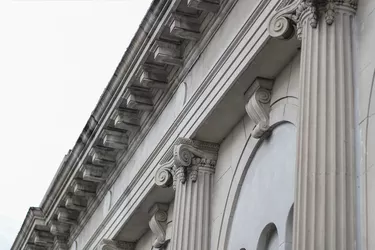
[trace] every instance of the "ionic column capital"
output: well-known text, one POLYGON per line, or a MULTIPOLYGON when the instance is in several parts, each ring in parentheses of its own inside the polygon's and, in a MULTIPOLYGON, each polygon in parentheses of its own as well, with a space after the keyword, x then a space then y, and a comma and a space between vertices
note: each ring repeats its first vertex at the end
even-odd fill
POLYGON ((215 144, 199 142, 187 139, 183 139, 183 142, 179 142, 173 146, 173 153, 171 159, 162 164, 158 170, 155 177, 155 181, 158 186, 165 187, 173 186, 175 188, 177 180, 184 184, 189 176, 191 181, 195 182, 197 179, 198 172, 210 172, 214 173, 214 168, 216 163, 218 146, 215 144))
POLYGON ((311 27, 316 28, 319 21, 319 16, 323 16, 328 25, 331 25, 334 21, 336 12, 340 10, 356 12, 358 0, 296 0, 289 4, 280 8, 271 19, 268 28, 269 34, 273 37, 284 39, 289 39, 293 37, 296 32, 298 40, 302 38, 303 28, 302 23, 306 20, 308 21, 311 27))

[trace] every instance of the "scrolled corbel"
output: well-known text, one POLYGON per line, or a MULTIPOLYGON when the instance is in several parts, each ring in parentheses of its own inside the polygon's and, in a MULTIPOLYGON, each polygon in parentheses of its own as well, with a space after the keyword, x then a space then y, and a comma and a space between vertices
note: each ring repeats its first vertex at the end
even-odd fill
POLYGON ((269 122, 270 104, 271 98, 271 93, 273 82, 272 80, 261 78, 257 78, 250 88, 246 95, 250 97, 248 102, 245 106, 246 111, 252 121, 254 121, 256 125, 252 132, 252 137, 256 138, 260 138, 270 127, 269 122))
POLYGON ((153 247, 157 249, 162 249, 167 245, 168 241, 166 238, 166 225, 168 216, 167 212, 168 208, 168 205, 164 204, 156 203, 150 210, 150 212, 149 212, 152 216, 149 222, 149 225, 151 230, 156 237, 156 238, 153 243, 153 247))

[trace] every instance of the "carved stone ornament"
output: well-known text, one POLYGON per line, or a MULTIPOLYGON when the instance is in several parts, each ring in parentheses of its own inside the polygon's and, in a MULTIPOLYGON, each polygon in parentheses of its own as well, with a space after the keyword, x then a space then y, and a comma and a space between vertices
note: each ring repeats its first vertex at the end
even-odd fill
POLYGON ((118 241, 106 239, 103 239, 97 248, 97 250, 134 250, 135 248, 135 243, 131 242, 118 241))
POLYGON ((265 79, 261 78, 257 78, 248 91, 245 95, 251 96, 248 102, 245 106, 246 111, 252 121, 254 121, 256 125, 252 132, 252 137, 256 138, 260 138, 269 128, 269 115, 270 109, 271 93, 273 82, 272 80, 265 79))
POLYGON ((324 15, 327 24, 331 25, 334 21, 335 13, 338 8, 344 8, 356 10, 358 0, 294 0, 285 6, 279 9, 271 19, 268 28, 269 34, 273 37, 284 39, 289 39, 293 37, 296 32, 297 34, 297 38, 302 40, 302 24, 306 19, 312 27, 316 28, 318 24, 319 16, 324 15))
POLYGON ((155 241, 153 243, 153 247, 157 249, 163 249, 166 245, 168 242, 166 238, 166 224, 168 216, 167 212, 168 206, 169 205, 156 203, 152 208, 151 207, 150 213, 152 216, 149 222, 149 225, 151 230, 156 237, 155 241))
POLYGON ((189 143, 183 144, 178 144, 174 145, 173 150, 173 154, 172 158, 161 166, 158 170, 155 177, 155 181, 156 185, 163 187, 168 187, 172 185, 175 190, 176 185, 176 181, 180 181, 181 183, 185 183, 188 176, 194 183, 197 179, 198 171, 214 171, 214 167, 216 163, 217 155, 217 148, 213 146, 213 151, 204 151, 200 149, 195 146, 193 140, 189 140, 188 139, 189 143))

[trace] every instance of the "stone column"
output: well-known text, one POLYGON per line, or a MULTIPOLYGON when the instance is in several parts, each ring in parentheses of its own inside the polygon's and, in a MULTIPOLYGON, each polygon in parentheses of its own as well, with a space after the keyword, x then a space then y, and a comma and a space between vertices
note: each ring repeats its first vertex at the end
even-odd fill
POLYGON ((357 5, 356 0, 298 0, 279 10, 271 20, 269 30, 271 36, 289 39, 296 27, 297 37, 302 40, 301 55, 300 90, 300 114, 297 155, 297 178, 294 223, 293 249, 298 250, 349 250, 356 249, 355 242, 355 171, 354 138, 353 46, 353 21, 357 5))
POLYGON ((213 182, 214 167, 216 162, 218 146, 213 144, 205 144, 185 139, 183 143, 174 146, 172 158, 160 167, 156 174, 155 181, 158 186, 166 187, 173 186, 176 192, 175 195, 173 221, 173 231, 170 245, 172 250, 205 250, 210 249, 210 222, 211 200, 211 193, 213 182), (206 150, 201 150, 202 146, 206 150))

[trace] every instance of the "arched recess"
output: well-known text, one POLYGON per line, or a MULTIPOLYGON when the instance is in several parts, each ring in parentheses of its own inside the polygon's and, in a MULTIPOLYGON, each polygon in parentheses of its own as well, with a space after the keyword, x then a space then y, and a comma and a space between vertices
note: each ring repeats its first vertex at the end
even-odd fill
MULTIPOLYGON (((228 249, 228 243, 231 230, 232 222, 237 203, 244 180, 247 172, 258 150, 267 138, 265 137, 258 139, 254 139, 253 137, 249 137, 242 152, 239 160, 234 169, 234 173, 226 200, 224 212, 220 225, 218 241, 216 245, 218 250, 223 250, 228 249)), ((294 131, 292 137, 288 142, 295 144, 296 129, 295 129, 297 118, 298 106, 285 104, 278 107, 271 111, 271 120, 272 122, 270 131, 277 131, 279 127, 285 126, 293 127, 294 131)), ((283 222, 282 231, 278 234, 282 236, 282 243, 285 239, 285 222, 287 215, 287 211, 283 222)), ((293 173, 295 168, 293 163, 293 173)), ((289 211, 290 206, 289 204, 288 209, 289 211)), ((294 194, 292 194, 293 198, 294 194)))
POLYGON ((258 241, 257 250, 278 250, 279 245, 278 232, 275 224, 273 223, 268 223, 262 231, 258 241))
POLYGON ((286 227, 285 244, 285 250, 292 250, 293 231, 293 227, 294 211, 294 205, 292 205, 289 212, 286 223, 286 227))

